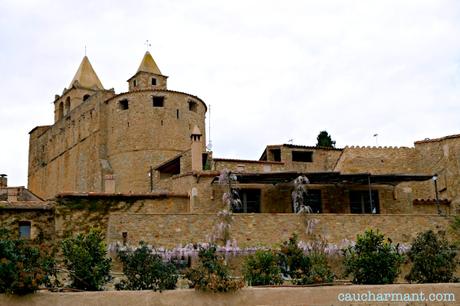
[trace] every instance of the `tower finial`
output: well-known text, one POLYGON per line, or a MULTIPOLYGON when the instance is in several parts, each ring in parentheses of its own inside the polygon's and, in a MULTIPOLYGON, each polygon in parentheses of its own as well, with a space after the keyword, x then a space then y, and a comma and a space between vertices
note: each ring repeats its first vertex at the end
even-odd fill
POLYGON ((84 49, 84 55, 87 56, 87 47, 85 44, 84 49))
POLYGON ((87 57, 85 56, 82 61, 76 73, 69 86, 71 89, 76 81, 80 86, 87 88, 94 88, 100 90, 104 90, 104 88, 87 57))

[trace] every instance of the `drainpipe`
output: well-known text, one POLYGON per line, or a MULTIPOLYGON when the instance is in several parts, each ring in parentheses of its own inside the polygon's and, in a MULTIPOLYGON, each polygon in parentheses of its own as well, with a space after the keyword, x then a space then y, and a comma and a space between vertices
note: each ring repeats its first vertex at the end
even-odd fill
POLYGON ((437 174, 435 174, 432 179, 434 183, 435 191, 436 204, 437 210, 438 215, 441 215, 441 211, 440 207, 438 191, 437 182, 438 178, 437 174))
POLYGON ((368 173, 368 183, 369 199, 371 211, 371 213, 374 213, 374 210, 372 198, 371 183, 371 175, 372 174, 368 173))

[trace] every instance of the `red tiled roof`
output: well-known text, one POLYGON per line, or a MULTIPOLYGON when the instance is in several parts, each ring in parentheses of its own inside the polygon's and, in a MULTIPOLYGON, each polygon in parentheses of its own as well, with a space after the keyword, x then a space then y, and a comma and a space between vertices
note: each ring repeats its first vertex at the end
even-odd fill
MULTIPOLYGON (((420 204, 423 205, 432 205, 436 204, 436 199, 414 199, 413 202, 414 205, 420 204)), ((439 203, 442 205, 450 205, 451 201, 447 199, 439 199, 439 203)))

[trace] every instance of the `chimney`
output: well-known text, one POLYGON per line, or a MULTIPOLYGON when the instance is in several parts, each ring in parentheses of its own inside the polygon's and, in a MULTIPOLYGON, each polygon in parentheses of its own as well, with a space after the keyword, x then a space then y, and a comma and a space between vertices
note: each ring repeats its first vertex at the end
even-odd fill
POLYGON ((7 175, 5 174, 0 174, 0 188, 6 188, 8 186, 7 181, 7 175))
POLYGON ((192 143, 191 144, 191 153, 192 167, 192 171, 201 171, 203 170, 202 151, 202 145, 201 136, 202 136, 201 132, 197 126, 195 125, 192 131, 191 138, 192 143))
POLYGON ((18 200, 18 195, 19 191, 18 188, 7 188, 7 201, 10 202, 17 202, 18 200))
POLYGON ((105 175, 104 178, 104 192, 107 193, 115 193, 115 182, 114 175, 105 175))

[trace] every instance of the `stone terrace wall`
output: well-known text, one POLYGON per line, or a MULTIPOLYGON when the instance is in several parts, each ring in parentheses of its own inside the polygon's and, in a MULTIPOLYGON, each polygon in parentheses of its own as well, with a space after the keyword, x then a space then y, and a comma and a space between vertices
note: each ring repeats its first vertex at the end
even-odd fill
POLYGON ((159 305, 169 306, 176 305, 198 306, 205 305, 221 306, 246 305, 275 305, 292 306, 313 305, 317 306, 344 305, 390 305, 395 306, 418 305, 433 305, 425 301, 412 303, 395 301, 369 303, 357 302, 342 302, 338 301, 339 294, 349 293, 354 294, 367 294, 372 291, 375 295, 388 293, 417 294, 421 292, 428 298, 432 294, 450 294, 443 299, 444 303, 432 303, 436 305, 457 305, 460 298, 460 284, 397 284, 392 285, 338 286, 307 287, 245 288, 235 293, 218 294, 197 292, 191 289, 166 291, 162 292, 144 291, 116 291, 69 293, 60 293, 42 292, 21 297, 5 295, 0 295, 0 305, 19 306, 25 305, 46 306, 54 305, 67 306, 103 306, 134 305, 138 306, 159 305))
MULTIPOLYGON (((129 238, 128 243, 135 244, 142 240, 155 246, 174 247, 180 244, 207 242, 207 236, 211 233, 217 218, 215 214, 136 214, 128 213, 124 214, 114 213, 109 216, 107 238, 109 243, 121 241, 122 232, 128 232, 129 238)), ((397 242, 408 243, 415 237, 417 233, 428 229, 443 230, 447 229, 452 218, 433 215, 390 215, 312 214, 307 217, 319 220, 315 230, 315 234, 320 234, 330 242, 338 244, 344 239, 355 240, 357 234, 362 232, 368 228, 377 228, 397 242)), ((232 239, 236 239, 240 246, 271 245, 277 244, 289 237, 292 233, 296 232, 300 235, 300 239, 306 240, 305 232, 304 217, 294 214, 235 214, 231 231, 232 239)))

